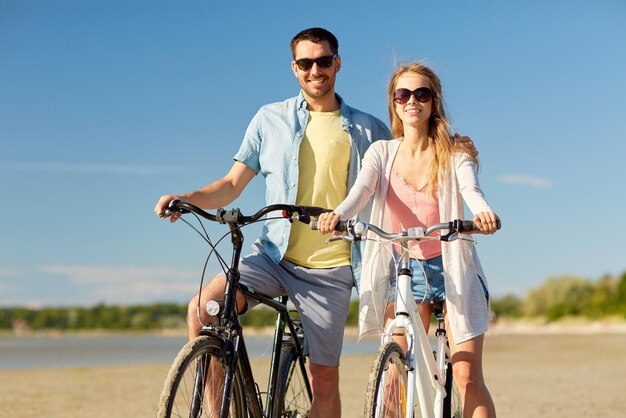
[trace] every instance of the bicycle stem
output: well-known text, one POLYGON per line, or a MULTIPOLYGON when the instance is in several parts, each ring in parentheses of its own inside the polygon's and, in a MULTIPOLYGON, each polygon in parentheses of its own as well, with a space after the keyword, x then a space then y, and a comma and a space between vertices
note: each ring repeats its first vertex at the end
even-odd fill
MULTIPOLYGON (((399 268, 399 271, 397 277, 397 283, 398 295, 411 295, 412 291, 411 286, 412 272, 410 268, 410 261, 409 252, 407 249, 408 245, 406 241, 400 241, 402 252, 399 268)), ((409 308, 405 300, 398 298, 402 300, 396 300, 396 305, 395 310, 396 316, 400 315, 409 316, 409 308)))
POLYGON ((236 296, 236 288, 239 281, 239 272, 238 267, 244 240, 243 236, 236 221, 228 223, 231 233, 231 240, 233 247, 233 253, 231 261, 231 266, 227 273, 227 278, 224 293, 224 301, 223 318, 230 323, 234 323, 237 315, 236 296))

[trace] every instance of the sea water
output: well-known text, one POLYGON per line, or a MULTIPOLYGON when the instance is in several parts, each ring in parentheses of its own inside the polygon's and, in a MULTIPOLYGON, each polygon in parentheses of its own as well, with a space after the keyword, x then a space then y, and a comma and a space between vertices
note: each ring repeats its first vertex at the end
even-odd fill
MULTIPOLYGON (((144 334, 130 334, 82 335, 61 334, 52 336, 47 335, 23 336, 0 336, 0 369, 14 369, 52 367, 82 367, 112 365, 161 363, 171 363, 180 349, 186 342, 186 336, 168 336, 144 334)), ((250 357, 254 359, 270 359, 272 336, 262 335, 253 335, 244 337, 250 357)), ((369 339, 358 344, 355 337, 351 335, 344 338, 343 355, 373 353, 378 349, 378 339, 369 339)))

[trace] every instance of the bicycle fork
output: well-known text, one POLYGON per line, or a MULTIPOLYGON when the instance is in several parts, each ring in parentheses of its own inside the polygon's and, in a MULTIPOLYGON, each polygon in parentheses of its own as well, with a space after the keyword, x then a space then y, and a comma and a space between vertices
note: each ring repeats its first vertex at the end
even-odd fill
POLYGON ((417 314, 417 306, 412 296, 411 281, 412 274, 409 264, 408 255, 401 260, 399 273, 397 277, 396 317, 389 327, 388 333, 383 336, 384 342, 388 341, 392 335, 395 328, 403 329, 408 343, 407 358, 408 377, 407 388, 407 418, 413 418, 413 407, 416 393, 418 399, 421 415, 425 418, 441 418, 443 411, 443 400, 446 395, 445 390, 445 376, 443 372, 443 366, 445 362, 445 331, 441 334, 443 317, 439 323, 437 339, 437 353, 439 353, 436 364, 431 349, 430 342, 420 318, 417 314))
POLYGON ((208 374, 210 356, 206 355, 203 355, 197 358, 198 364, 195 371, 194 386, 190 415, 192 417, 199 417, 202 411, 202 405, 204 396, 207 372, 208 374))
POLYGON ((222 360, 226 366, 224 380, 224 387, 220 413, 220 418, 228 418, 230 403, 232 395, 232 387, 238 359, 237 352, 237 346, 239 341, 239 337, 235 336, 232 341, 225 341, 222 356, 223 356, 222 360))
POLYGON ((436 312, 438 327, 435 333, 437 346, 436 347, 435 358, 439 375, 441 386, 436 389, 434 404, 435 418, 443 418, 444 397, 452 395, 446 393, 445 388, 447 375, 446 372, 446 367, 453 367, 447 361, 450 357, 450 352, 447 343, 445 326, 444 325, 444 317, 442 312, 436 312))
MULTIPOLYGON (((194 380, 194 388, 191 401, 190 416, 192 418, 200 417, 203 412, 203 404, 207 389, 207 378, 213 375, 214 370, 210 369, 216 365, 211 363, 211 356, 205 354, 200 356, 196 359, 197 363, 194 380)), ((223 375, 224 383, 220 406, 220 418, 228 418, 230 404, 232 393, 232 386, 237 362, 236 345, 229 341, 224 341, 223 346, 222 358, 219 361, 226 365, 224 376, 223 375)))

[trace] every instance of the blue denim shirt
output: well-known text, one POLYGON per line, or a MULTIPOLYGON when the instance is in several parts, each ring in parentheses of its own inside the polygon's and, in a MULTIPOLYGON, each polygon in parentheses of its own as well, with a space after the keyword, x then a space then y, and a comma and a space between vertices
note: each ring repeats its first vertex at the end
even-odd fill
MULTIPOLYGON (((261 107, 248 126, 242 144, 234 159, 243 163, 265 178, 266 188, 266 205, 279 203, 296 204, 297 189, 299 178, 299 147, 304 136, 309 114, 304 96, 301 91, 298 96, 276 103, 269 104, 261 107)), ((337 95, 340 107, 342 129, 348 132, 351 140, 351 150, 348 179, 348 189, 353 185, 361 166, 361 160, 365 152, 372 142, 381 139, 391 139, 391 133, 385 124, 377 118, 346 105, 341 97, 337 95)), ((290 235, 291 223, 283 220, 270 220, 265 222, 261 236, 258 242, 266 254, 276 263, 280 262, 286 251, 290 235)), ((360 257, 355 257, 353 248, 353 267, 359 268, 360 257)))

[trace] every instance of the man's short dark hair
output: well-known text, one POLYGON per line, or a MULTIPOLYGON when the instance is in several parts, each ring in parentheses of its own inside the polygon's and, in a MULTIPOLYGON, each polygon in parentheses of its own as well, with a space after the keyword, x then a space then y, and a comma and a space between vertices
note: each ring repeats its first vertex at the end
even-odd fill
POLYGON ((307 40, 318 44, 324 41, 327 41, 333 54, 338 54, 338 41, 336 37, 329 31, 325 29, 317 27, 312 28, 306 29, 300 32, 292 39, 291 44, 291 50, 294 60, 295 58, 295 50, 296 46, 299 42, 307 40))

